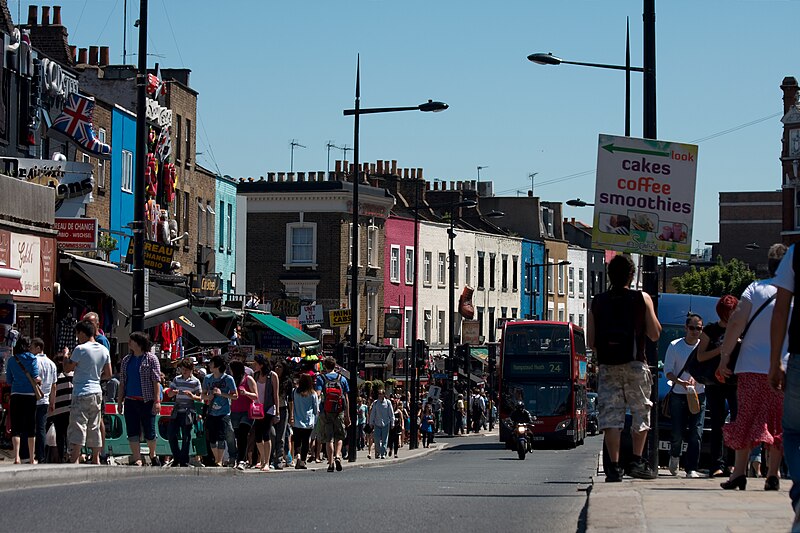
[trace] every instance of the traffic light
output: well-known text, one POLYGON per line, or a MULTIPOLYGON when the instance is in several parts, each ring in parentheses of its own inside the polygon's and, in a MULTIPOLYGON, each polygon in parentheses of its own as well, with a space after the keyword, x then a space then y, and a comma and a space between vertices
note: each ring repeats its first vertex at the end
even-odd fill
POLYGON ((428 348, 426 342, 419 338, 416 342, 416 368, 424 368, 425 362, 428 358, 428 348))
POLYGON ((496 371, 496 358, 494 355, 490 355, 488 359, 488 371, 491 375, 492 374, 496 371))

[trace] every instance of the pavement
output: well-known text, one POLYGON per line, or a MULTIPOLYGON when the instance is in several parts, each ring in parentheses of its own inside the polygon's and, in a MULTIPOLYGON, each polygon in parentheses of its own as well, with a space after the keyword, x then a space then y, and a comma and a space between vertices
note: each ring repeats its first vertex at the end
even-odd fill
MULTIPOLYGON (((719 485, 726 479, 710 478, 686 479, 682 470, 673 478, 665 468, 660 470, 656 480, 641 480, 625 477, 621 483, 605 483, 605 476, 600 465, 589 495, 587 519, 587 533, 599 533, 608 531, 623 532, 644 532, 697 533, 702 531, 739 533, 760 531, 779 532, 790 532, 793 516, 789 496, 792 480, 781 480, 780 491, 764 491, 764 478, 748 478, 747 491, 722 490, 719 485)), ((602 466, 602 455, 598 463, 602 466)))
MULTIPOLYGON (((0 491, 23 487, 38 487, 54 485, 106 481, 124 478, 147 476, 223 476, 246 475, 281 475, 328 470, 326 460, 319 463, 309 462, 305 471, 288 466, 281 470, 272 470, 268 473, 255 469, 240 471, 230 467, 222 468, 205 467, 189 468, 151 467, 147 466, 141 467, 129 466, 127 457, 115 457, 113 465, 63 464, 15 465, 9 450, 0 450, 0 491)), ((496 430, 492 432, 484 432, 453 437, 437 436, 435 442, 428 448, 423 448, 421 444, 417 449, 409 450, 407 445, 399 449, 398 458, 390 457, 383 459, 367 458, 366 451, 359 452, 355 462, 343 461, 343 469, 384 467, 423 457, 444 449, 454 442, 460 442, 469 437, 475 437, 498 434, 496 430)))

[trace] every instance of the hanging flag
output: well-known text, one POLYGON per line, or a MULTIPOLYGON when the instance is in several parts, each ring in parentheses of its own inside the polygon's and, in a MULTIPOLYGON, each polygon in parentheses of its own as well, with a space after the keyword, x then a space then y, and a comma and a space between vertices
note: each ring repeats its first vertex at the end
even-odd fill
POLYGON ((73 92, 66 101, 61 113, 52 123, 52 129, 60 132, 71 138, 86 151, 92 154, 100 156, 108 156, 111 152, 110 145, 99 141, 93 129, 93 112, 95 104, 94 99, 73 92))

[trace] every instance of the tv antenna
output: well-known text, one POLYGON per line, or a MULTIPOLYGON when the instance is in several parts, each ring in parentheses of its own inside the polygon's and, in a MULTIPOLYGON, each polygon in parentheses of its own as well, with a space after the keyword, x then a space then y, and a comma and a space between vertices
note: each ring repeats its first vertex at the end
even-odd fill
POLYGON ((290 142, 290 172, 293 172, 293 159, 294 151, 295 147, 303 148, 307 148, 307 146, 303 145, 296 139, 292 139, 290 142))
POLYGON ((528 177, 531 181, 531 195, 533 195, 534 189, 534 179, 538 172, 532 172, 528 174, 528 177))
POLYGON ((330 172, 330 153, 331 149, 341 149, 340 147, 336 146, 332 140, 330 140, 326 143, 327 155, 327 173, 329 176, 330 172))

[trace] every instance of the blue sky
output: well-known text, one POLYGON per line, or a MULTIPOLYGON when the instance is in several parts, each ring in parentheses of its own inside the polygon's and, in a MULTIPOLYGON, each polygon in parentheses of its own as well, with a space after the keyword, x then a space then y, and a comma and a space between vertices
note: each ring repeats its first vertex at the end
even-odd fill
MULTIPOLYGON (((642 65, 642 0, 594 0, 420 1, 416 0, 272 1, 150 0, 149 50, 164 67, 190 67, 192 87, 199 92, 198 160, 206 166, 237 177, 289 170, 291 138, 308 147, 295 149, 294 171, 326 170, 326 141, 353 146, 352 119, 341 114, 353 105, 356 54, 361 53, 363 107, 414 105, 430 99, 446 101, 451 109, 440 114, 400 113, 362 117, 361 160, 396 159, 401 166, 422 167, 428 179, 475 179, 477 165, 487 166, 480 179, 495 181, 495 189, 513 195, 530 187, 529 173, 538 172, 536 194, 551 201, 593 197, 598 133, 623 134, 624 72, 574 66, 543 67, 526 61, 528 53, 549 51, 571 61, 624 64, 626 17, 630 17, 632 64, 642 65)), ((790 36, 795 34, 800 2, 793 0, 657 0, 658 138, 689 143, 776 114, 769 119, 699 143, 694 241, 716 241, 718 234, 718 192, 735 190, 772 190, 780 187, 781 81, 785 76, 800 74, 790 36)), ((72 45, 111 45, 111 63, 122 61, 123 0, 59 0, 72 45)), ((641 74, 632 74, 632 136, 641 136, 641 74)), ((138 0, 129 0, 128 52, 136 52, 138 0)), ((28 2, 9 1, 12 14, 26 19, 28 2)), ((592 221, 588 210, 567 208, 566 215, 592 221)), ((331 160, 341 157, 341 151, 333 150, 331 160)))

